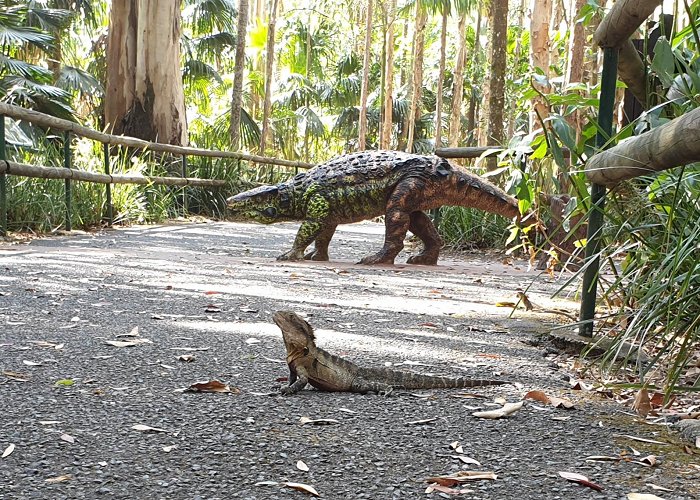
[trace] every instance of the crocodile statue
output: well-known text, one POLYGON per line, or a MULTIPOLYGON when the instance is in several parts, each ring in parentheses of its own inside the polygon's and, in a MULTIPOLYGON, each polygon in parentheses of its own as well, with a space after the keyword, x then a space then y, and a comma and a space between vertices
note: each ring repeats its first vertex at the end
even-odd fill
POLYGON ((520 218, 517 200, 484 179, 454 167, 444 158, 391 151, 366 151, 340 156, 280 184, 261 186, 230 197, 226 204, 234 218, 269 224, 284 221, 302 221, 291 250, 279 256, 277 260, 299 260, 306 259, 325 261, 329 260, 328 247, 338 225, 385 216, 385 238, 383 248, 377 253, 364 257, 360 264, 393 264, 395 257, 403 248, 405 235, 409 230, 422 240, 424 247, 421 253, 409 258, 407 262, 413 264, 436 265, 442 242, 433 223, 424 211, 448 205, 476 208, 511 218, 520 218), (314 250, 304 254, 311 242, 315 243, 314 250))
POLYGON ((395 388, 414 389, 463 388, 507 384, 507 381, 456 377, 435 376, 383 368, 361 367, 351 362, 317 347, 313 328, 309 323, 292 311, 278 311, 273 314, 273 320, 281 330, 287 353, 287 362, 290 370, 289 385, 281 389, 282 394, 289 395, 297 393, 309 384, 322 391, 337 392, 352 392, 364 394, 368 392, 389 395, 395 388))

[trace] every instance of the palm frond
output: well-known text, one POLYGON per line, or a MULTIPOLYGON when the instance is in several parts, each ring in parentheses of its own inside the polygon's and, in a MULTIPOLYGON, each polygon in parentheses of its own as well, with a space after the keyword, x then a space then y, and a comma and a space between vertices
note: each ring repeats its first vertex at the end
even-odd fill
POLYGON ((84 94, 90 94, 100 96, 104 95, 104 89, 98 80, 91 74, 79 68, 67 65, 62 65, 57 79, 54 85, 69 91, 77 91, 84 94))

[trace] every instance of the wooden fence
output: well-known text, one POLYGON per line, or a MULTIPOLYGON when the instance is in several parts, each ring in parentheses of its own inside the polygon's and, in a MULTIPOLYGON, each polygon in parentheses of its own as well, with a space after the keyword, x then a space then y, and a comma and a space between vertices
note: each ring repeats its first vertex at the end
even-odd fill
MULTIPOLYGON (((187 176, 187 157, 192 156, 231 159, 254 163, 306 169, 315 166, 309 163, 235 152, 219 151, 151 142, 132 137, 114 135, 96 131, 73 122, 61 119, 35 111, 0 102, 0 235, 5 235, 7 231, 7 190, 6 175, 51 179, 64 179, 66 184, 66 211, 65 230, 71 230, 70 212, 71 208, 71 181, 79 181, 105 184, 107 207, 107 222, 111 225, 113 218, 111 198, 111 184, 147 184, 190 187, 205 187, 220 188, 226 186, 227 182, 219 179, 208 179, 192 178, 187 176), (38 126, 60 130, 65 133, 64 146, 64 167, 52 167, 29 165, 8 161, 6 157, 5 136, 5 116, 26 121, 38 126), (138 150, 169 153, 181 157, 182 177, 165 177, 111 174, 110 169, 109 146, 123 146, 138 150), (90 172, 72 168, 70 141, 71 134, 103 143, 104 159, 104 173, 90 172)), ((186 212, 186 193, 183 192, 183 207, 186 212)))

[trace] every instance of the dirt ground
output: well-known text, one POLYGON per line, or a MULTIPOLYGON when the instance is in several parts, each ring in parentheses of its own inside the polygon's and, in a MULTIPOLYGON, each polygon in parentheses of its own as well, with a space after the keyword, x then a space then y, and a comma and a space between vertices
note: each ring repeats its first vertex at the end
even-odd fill
POLYGON ((123 228, 101 232, 0 243, 0 455, 0 499, 52 499, 115 498, 152 499, 304 498, 309 494, 293 488, 295 483, 312 486, 323 499, 408 499, 425 498, 532 499, 625 498, 634 491, 669 499, 700 498, 700 455, 686 455, 676 434, 663 425, 642 424, 631 411, 596 392, 571 388, 572 374, 549 347, 532 341, 566 318, 541 312, 555 307, 577 314, 577 302, 550 297, 564 281, 538 275, 525 264, 496 255, 470 254, 443 258, 437 267, 404 265, 370 267, 353 264, 382 245, 383 226, 367 223, 342 226, 331 244, 331 262, 278 263, 274 257, 289 249, 297 226, 290 223, 271 226, 212 222, 123 228), (364 366, 387 366, 443 375, 504 378, 514 384, 476 390, 399 391, 393 397, 321 392, 310 388, 288 398, 277 393, 288 375, 281 334, 270 318, 273 311, 289 308, 307 317, 316 328, 319 346, 364 366), (476 418, 472 413, 518 402, 532 389, 570 400, 575 406, 567 410, 527 399, 520 410, 503 419, 476 418), (426 493, 427 478, 478 470, 487 478, 467 481, 449 491, 426 493), (194 393, 181 391, 197 381, 218 380, 230 386, 232 393, 194 393), (498 302, 516 302, 516 291, 525 289, 536 311, 497 307, 498 302), (583 474, 602 491, 562 478, 560 472, 583 474), (328 420, 306 424, 304 418, 328 420))

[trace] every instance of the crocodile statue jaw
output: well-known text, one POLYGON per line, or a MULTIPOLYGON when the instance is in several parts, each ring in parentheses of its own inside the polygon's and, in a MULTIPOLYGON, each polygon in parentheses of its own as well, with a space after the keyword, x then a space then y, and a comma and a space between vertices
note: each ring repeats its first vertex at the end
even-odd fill
POLYGON ((391 151, 365 151, 335 158, 276 186, 263 186, 235 195, 227 200, 228 209, 235 218, 268 224, 285 221, 302 221, 291 250, 279 256, 277 260, 329 260, 328 247, 337 225, 365 220, 384 215, 386 228, 384 245, 380 251, 361 260, 362 264, 391 264, 403 247, 403 241, 408 230, 420 238, 425 246, 421 253, 408 259, 408 263, 433 265, 437 262, 442 241, 434 225, 423 211, 448 205, 478 208, 511 218, 520 216, 517 201, 494 185, 477 176, 453 167, 446 159, 391 151), (314 241, 315 249, 305 255, 305 250, 314 241))

